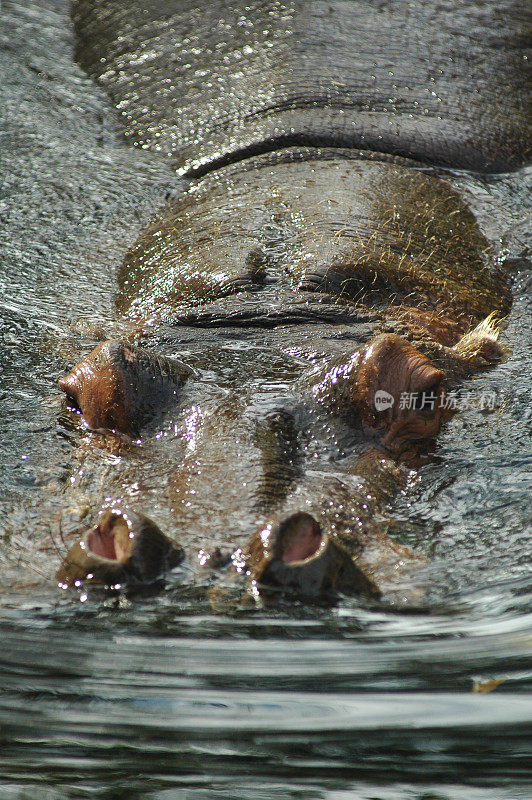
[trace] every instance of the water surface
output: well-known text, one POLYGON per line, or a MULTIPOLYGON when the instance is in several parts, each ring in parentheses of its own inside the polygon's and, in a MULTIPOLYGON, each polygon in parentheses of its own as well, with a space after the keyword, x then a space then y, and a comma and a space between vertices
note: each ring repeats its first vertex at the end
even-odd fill
POLYGON ((72 38, 66 2, 5 2, 0 30, 2 99, 0 221, 1 397, 0 478, 1 651, 0 658, 0 798, 146 798, 164 800, 307 798, 313 800, 381 799, 514 800, 530 796, 532 594, 530 585, 531 519, 532 283, 525 264, 528 171, 486 178, 482 187, 457 174, 478 207, 481 226, 501 254, 522 259, 514 267, 515 304, 505 336, 509 356, 497 368, 468 382, 462 396, 495 392, 495 409, 482 411, 475 402, 451 421, 438 439, 434 461, 416 474, 393 508, 398 536, 430 555, 430 606, 424 613, 400 613, 347 600, 333 608, 286 606, 275 609, 234 609, 216 613, 193 585, 171 583, 161 597, 130 600, 58 591, 53 577, 62 547, 60 529, 68 535, 104 502, 110 478, 130 502, 150 500, 150 513, 169 525, 168 510, 156 505, 161 476, 148 474, 152 462, 163 470, 171 428, 160 446, 140 447, 130 460, 95 449, 76 417, 65 410, 55 380, 103 337, 121 333, 115 312, 116 270, 146 219, 181 185, 163 158, 125 145, 107 99, 72 61, 72 38))

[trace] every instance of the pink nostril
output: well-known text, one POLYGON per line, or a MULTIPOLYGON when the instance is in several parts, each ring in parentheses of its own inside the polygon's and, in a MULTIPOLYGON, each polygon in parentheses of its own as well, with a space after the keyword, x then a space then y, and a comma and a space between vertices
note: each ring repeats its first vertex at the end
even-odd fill
POLYGON ((322 541, 322 537, 320 531, 314 531, 308 530, 301 533, 291 541, 288 547, 283 551, 282 558, 283 562, 292 562, 305 560, 314 555, 318 551, 322 541))
POLYGON ((108 559, 115 560, 118 558, 115 545, 115 539, 113 533, 107 529, 98 525, 95 529, 90 532, 87 539, 87 544, 90 551, 97 555, 108 559))
POLYGON ((315 555, 320 548, 323 538, 320 525, 311 515, 304 512, 297 512, 286 519, 280 524, 277 539, 276 556, 279 560, 288 563, 303 561, 315 555))

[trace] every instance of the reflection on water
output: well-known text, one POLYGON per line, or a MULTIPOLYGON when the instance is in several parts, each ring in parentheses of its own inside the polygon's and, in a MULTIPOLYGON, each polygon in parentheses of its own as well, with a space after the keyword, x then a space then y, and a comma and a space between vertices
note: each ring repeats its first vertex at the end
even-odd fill
MULTIPOLYGON (((507 337, 513 351, 501 366, 469 383, 464 392, 496 391, 499 402, 493 413, 473 408, 454 418, 438 441, 435 461, 421 471, 395 508, 398 535, 431 555, 432 606, 429 614, 399 614, 346 601, 333 609, 296 607, 215 614, 194 588, 170 585, 161 597, 130 601, 58 593, 52 579, 61 546, 59 513, 68 531, 104 499, 106 480, 117 473, 129 500, 157 496, 159 477, 138 478, 139 466, 156 462, 162 475, 172 456, 170 427, 151 446, 139 446, 130 466, 119 454, 84 447, 78 423, 62 409, 55 379, 104 335, 113 335, 115 276, 122 255, 167 190, 180 188, 164 161, 121 144, 107 100, 72 62, 67 7, 62 1, 6 3, 0 35, 4 114, 10 119, 2 128, 0 348, 2 417, 0 438, 1 694, 0 798, 139 797, 157 800, 320 798, 497 800, 527 797, 531 708, 530 475, 532 308, 529 272, 516 276, 516 301, 507 337)), ((480 221, 492 239, 508 231, 504 245, 513 257, 524 253, 523 175, 498 177, 475 189, 490 212, 480 221)), ((216 377, 190 344, 191 357, 216 399, 216 377)), ((274 394, 285 379, 281 368, 270 362, 274 394)))
MULTIPOLYGON (((112 785, 117 796, 170 797, 225 797, 266 797, 267 787, 283 796, 330 798, 343 791, 354 797, 386 797, 394 794, 367 794, 357 781, 384 784, 413 781, 425 788, 428 781, 450 783, 438 797, 462 797, 454 782, 515 787, 527 775, 531 705, 530 637, 526 602, 513 585, 460 597, 461 606, 420 617, 389 614, 347 606, 330 611, 297 609, 289 614, 214 617, 193 598, 169 593, 158 599, 119 608, 88 602, 81 610, 64 601, 51 610, 49 597, 5 612, 3 638, 1 710, 6 744, 0 756, 3 772, 14 782, 24 782, 36 767, 42 781, 88 786, 95 792, 112 785), (479 691, 489 678, 502 681, 496 693, 479 691), (183 795, 174 787, 188 787, 183 795)), ((423 791, 405 788, 396 796, 419 797, 423 791)))

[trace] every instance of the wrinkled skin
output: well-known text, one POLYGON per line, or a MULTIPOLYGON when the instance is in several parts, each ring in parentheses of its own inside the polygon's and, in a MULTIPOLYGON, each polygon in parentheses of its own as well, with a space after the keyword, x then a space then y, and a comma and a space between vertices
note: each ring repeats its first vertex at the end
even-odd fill
POLYGON ((264 324, 265 309, 272 305, 277 312, 271 324, 327 317, 327 307, 321 312, 324 299, 338 309, 328 316, 338 322, 341 313, 351 312, 353 322, 362 312, 387 316, 422 310, 448 324, 440 333, 453 340, 495 310, 508 311, 510 294, 492 259, 489 245, 463 199, 448 182, 423 173, 403 163, 375 161, 360 152, 290 149, 222 169, 194 184, 154 219, 125 258, 120 276, 119 310, 135 319, 162 318, 174 324, 199 325, 264 324), (238 301, 215 302, 238 293, 238 301))
POLYGON ((389 503, 408 478, 405 466, 420 465, 443 420, 442 400, 447 386, 501 359, 497 324, 512 304, 507 281, 463 194, 426 164, 502 170, 525 162, 529 140, 524 90, 524 22, 518 3, 438 4, 295 3, 287 5, 167 2, 150 5, 79 0, 73 4, 78 60, 110 93, 121 113, 129 141, 167 154, 181 172, 198 177, 150 222, 123 260, 117 309, 136 326, 130 341, 103 343, 59 383, 90 428, 148 437, 150 423, 166 409, 182 415, 185 448, 169 474, 167 498, 179 536, 188 551, 210 552, 219 543, 233 551, 232 566, 252 593, 294 592, 308 597, 354 594, 400 602, 418 601, 424 559, 386 535, 389 503), (202 374, 213 371, 221 395, 214 399, 202 374), (400 404, 405 392, 415 399, 408 408, 400 404))

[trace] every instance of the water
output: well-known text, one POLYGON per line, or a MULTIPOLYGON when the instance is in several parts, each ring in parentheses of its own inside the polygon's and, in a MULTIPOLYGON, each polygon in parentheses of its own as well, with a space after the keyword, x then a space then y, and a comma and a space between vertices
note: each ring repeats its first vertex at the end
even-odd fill
MULTIPOLYGON (((137 488, 129 473, 158 453, 157 446, 139 451, 130 467, 115 453, 94 452, 89 437, 63 408, 55 380, 100 339, 120 332, 114 309, 117 267, 147 218, 180 183, 163 159, 124 145, 107 99, 72 61, 68 9, 62 1, 5 3, 0 31, 2 101, 0 222, 1 274, 0 562, 1 566, 0 798, 148 798, 155 800, 273 799, 516 800, 530 796, 531 644, 531 415, 532 285, 523 260, 516 265, 514 306, 506 336, 509 353, 502 365, 468 383, 463 393, 496 392, 496 409, 482 413, 476 405, 453 418, 439 437, 434 461, 417 474, 393 510, 401 537, 430 555, 431 603, 426 613, 400 613, 347 600, 336 607, 231 608, 216 614, 195 586, 171 584, 161 596, 131 601, 58 591, 53 578, 58 563, 59 525, 68 533, 104 498, 107 477, 117 474, 131 500, 156 494, 157 479, 137 488)), ((481 219, 484 231, 514 258, 525 254, 526 175, 492 177, 470 197, 487 209, 481 219)), ((466 175, 456 179, 474 191, 466 175)))

